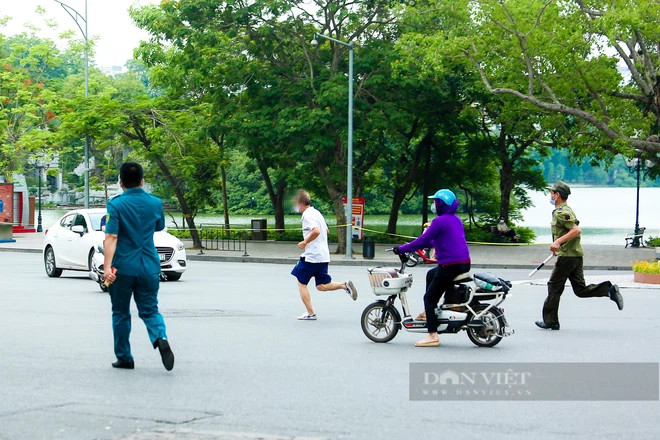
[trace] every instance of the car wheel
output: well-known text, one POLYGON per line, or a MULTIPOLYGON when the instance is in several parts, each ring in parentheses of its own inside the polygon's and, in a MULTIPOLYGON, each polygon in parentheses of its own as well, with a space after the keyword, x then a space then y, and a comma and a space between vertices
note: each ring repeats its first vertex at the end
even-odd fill
POLYGON ((173 272, 168 272, 170 273, 165 273, 165 278, 166 276, 167 281, 177 281, 181 278, 182 274, 181 273, 173 272))
POLYGON ((58 269, 56 266, 56 262, 54 252, 52 247, 48 247, 44 255, 44 259, 45 269, 48 277, 60 277, 62 273, 62 269, 58 269))
POLYGON ((95 253, 94 249, 91 249, 88 258, 88 271, 92 272, 92 262, 94 257, 94 253, 95 253))

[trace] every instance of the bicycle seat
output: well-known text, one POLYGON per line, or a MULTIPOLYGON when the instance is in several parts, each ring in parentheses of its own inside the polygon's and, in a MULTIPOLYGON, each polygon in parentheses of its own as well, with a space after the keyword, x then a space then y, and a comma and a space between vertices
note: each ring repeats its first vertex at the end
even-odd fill
POLYGON ((469 273, 464 273, 457 276, 452 281, 456 284, 462 284, 471 282, 473 280, 469 273))

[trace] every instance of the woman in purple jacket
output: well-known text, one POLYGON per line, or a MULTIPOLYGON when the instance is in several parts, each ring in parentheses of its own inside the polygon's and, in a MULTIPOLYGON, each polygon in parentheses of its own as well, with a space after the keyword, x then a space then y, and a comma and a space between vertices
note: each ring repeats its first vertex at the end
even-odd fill
POLYGON ((441 298, 447 290, 453 286, 453 281, 456 276, 470 271, 470 256, 465 237, 463 222, 456 214, 459 204, 454 193, 447 189, 441 189, 429 198, 435 201, 431 209, 437 215, 425 233, 410 243, 394 248, 395 253, 409 253, 424 248, 431 247, 435 248, 438 267, 431 270, 434 274, 424 296, 424 304, 427 322, 428 336, 415 344, 419 347, 440 346, 439 336, 437 332, 438 320, 435 311, 441 298))

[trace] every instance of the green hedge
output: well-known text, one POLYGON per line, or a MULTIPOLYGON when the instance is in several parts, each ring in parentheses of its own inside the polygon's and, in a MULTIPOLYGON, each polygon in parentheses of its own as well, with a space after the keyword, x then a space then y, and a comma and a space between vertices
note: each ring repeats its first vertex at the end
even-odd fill
POLYGON ((646 246, 651 247, 660 247, 660 237, 654 237, 650 236, 648 240, 646 242, 646 246))
MULTIPOLYGON (((472 242, 500 243, 510 243, 509 238, 495 237, 494 238, 490 230, 475 228, 472 231, 466 230, 466 237, 467 241, 472 242)), ((298 242, 302 240, 302 232, 298 229, 288 229, 285 231, 277 231, 269 230, 267 239, 277 241, 298 242)), ((392 236, 384 233, 368 233, 364 237, 371 237, 377 244, 402 244, 410 241, 412 239, 392 236)), ((536 239, 536 235, 531 229, 523 227, 515 227, 516 232, 520 238, 520 243, 531 243, 536 239)), ((180 239, 191 239, 189 230, 185 229, 175 229, 171 228, 168 232, 180 239)), ((331 233, 328 237, 329 241, 334 243, 338 242, 336 234, 331 233)), ((251 236, 249 228, 246 225, 245 229, 249 240, 251 236)), ((654 240, 660 241, 660 239, 649 238, 649 241, 654 240)), ((354 240, 359 244, 363 240, 354 240)), ((243 229, 234 227, 231 229, 243 229)), ((655 245, 648 244, 650 247, 655 245)))

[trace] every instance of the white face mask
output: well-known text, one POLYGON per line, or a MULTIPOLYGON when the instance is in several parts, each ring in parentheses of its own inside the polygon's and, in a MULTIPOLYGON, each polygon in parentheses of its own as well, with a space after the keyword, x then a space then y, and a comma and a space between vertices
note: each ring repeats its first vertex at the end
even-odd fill
POLYGON ((431 211, 432 213, 437 215, 437 212, 436 203, 434 202, 431 207, 431 211))
POLYGON ((293 208, 295 212, 299 214, 301 211, 300 206, 296 204, 293 208))

